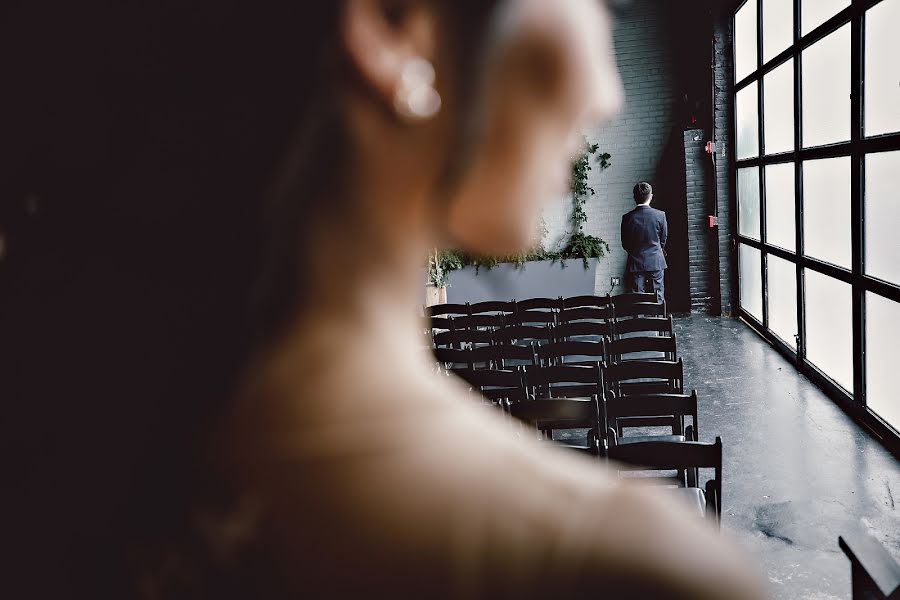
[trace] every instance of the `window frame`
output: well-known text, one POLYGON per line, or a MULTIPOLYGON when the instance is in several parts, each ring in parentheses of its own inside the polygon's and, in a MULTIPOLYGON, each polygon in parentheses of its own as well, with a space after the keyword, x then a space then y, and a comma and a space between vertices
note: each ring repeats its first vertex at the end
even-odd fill
MULTIPOLYGON (((885 0, 852 0, 850 5, 807 34, 802 36, 801 0, 792 0, 794 16, 792 46, 764 62, 763 47, 763 1, 757 2, 757 68, 733 86, 732 101, 747 85, 758 84, 758 114, 759 156, 737 160, 732 136, 730 161, 733 226, 736 256, 742 243, 761 251, 763 320, 758 320, 740 306, 740 276, 736 278, 736 314, 740 317, 821 387, 851 416, 881 439, 893 453, 900 455, 900 424, 889 424, 867 408, 865 372, 865 294, 870 291, 900 304, 900 286, 865 275, 865 157, 873 153, 900 150, 900 132, 865 137, 865 29, 866 11, 885 0), (851 31, 851 139, 847 141, 807 148, 802 147, 802 57, 803 51, 849 23, 851 31), (805 161, 849 156, 851 163, 851 269, 846 269, 804 255, 803 165, 805 161), (806 358, 805 273, 808 269, 850 284, 852 290, 853 360, 853 389, 848 392, 806 358), (794 78, 794 147, 792 151, 767 155, 765 143, 765 75, 793 58, 794 78), (791 251, 769 244, 766 228, 767 200, 765 174, 767 165, 793 163, 795 175, 795 251, 791 251), (797 281, 797 324, 796 351, 769 329, 768 282, 767 264, 769 254, 788 261, 795 266, 797 281), (760 241, 741 235, 738 211, 737 169, 759 166, 760 186, 760 241)), ((747 0, 742 0, 733 11, 731 25, 733 32, 737 14, 745 5, 747 0)), ((736 56, 735 39, 731 37, 732 66, 736 56)), ((732 131, 736 131, 737 115, 732 111, 732 131)))

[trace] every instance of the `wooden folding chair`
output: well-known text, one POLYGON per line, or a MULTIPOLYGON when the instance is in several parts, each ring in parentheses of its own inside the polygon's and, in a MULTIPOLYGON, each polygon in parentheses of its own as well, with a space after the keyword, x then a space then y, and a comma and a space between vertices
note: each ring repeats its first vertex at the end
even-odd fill
POLYGON ((676 442, 656 441, 610 446, 607 452, 609 460, 619 463, 615 466, 620 472, 635 471, 676 471, 680 473, 696 473, 703 468, 714 469, 714 478, 706 482, 703 488, 689 485, 687 479, 674 478, 680 487, 672 492, 679 496, 679 500, 692 507, 701 516, 714 519, 718 527, 721 523, 722 497, 722 441, 718 436, 713 444, 692 441, 676 442))
POLYGON ((555 338, 556 342, 571 341, 600 341, 611 336, 613 332, 613 325, 609 322, 598 322, 578 321, 557 325, 554 330, 555 338))
POLYGON ((562 302, 562 308, 563 310, 567 309, 585 307, 605 307, 611 304, 610 296, 600 296, 587 295, 583 296, 579 296, 564 298, 562 302))
POLYGON ((547 326, 513 325, 514 326, 505 327, 494 332, 493 339, 499 344, 512 344, 521 345, 544 344, 552 342, 554 338, 554 331, 553 327, 547 326))
POLYGON ((545 310, 546 311, 558 311, 562 309, 562 300, 561 296, 556 298, 534 298, 523 300, 518 300, 514 301, 516 307, 516 311, 545 310))
POLYGON ((646 335, 651 335, 674 336, 674 324, 672 316, 666 317, 638 317, 618 319, 614 319, 612 329, 614 338, 620 338, 625 336, 632 337, 637 334, 646 335))
POLYGON ((515 311, 515 302, 511 301, 486 301, 482 302, 474 303, 469 304, 470 314, 474 315, 481 314, 509 314, 515 311))
POLYGON ((566 365, 594 365, 600 362, 606 362, 608 355, 605 337, 598 341, 563 341, 537 347, 537 353, 541 366, 566 365))
POLYGON ((610 340, 607 345, 609 362, 620 362, 626 360, 662 360, 673 361, 677 360, 676 338, 674 334, 670 336, 647 336, 620 338, 610 340))
POLYGON ((517 402, 526 400, 527 396, 523 378, 523 372, 519 370, 506 369, 502 370, 496 369, 453 369, 450 373, 466 382, 472 390, 479 393, 482 397, 491 402, 503 406, 511 402, 517 402))
POLYGON ((465 316, 470 314, 469 304, 441 304, 428 307, 424 309, 426 317, 443 316, 465 316))

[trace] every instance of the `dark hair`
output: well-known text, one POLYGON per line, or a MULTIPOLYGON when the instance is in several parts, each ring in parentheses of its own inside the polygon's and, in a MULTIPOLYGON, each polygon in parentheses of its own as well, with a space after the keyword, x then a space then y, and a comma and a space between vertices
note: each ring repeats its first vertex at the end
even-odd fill
MULTIPOLYGON (((0 431, 4 456, 16 459, 4 472, 11 490, 3 509, 19 518, 4 536, 23 564, 15 570, 34 597, 121 597, 134 582, 127 549, 147 536, 162 536, 185 523, 185 506, 198 491, 191 457, 225 406, 255 345, 273 337, 307 291, 302 288, 304 227, 312 227, 321 211, 346 211, 340 204, 313 202, 318 192, 335 183, 343 155, 343 136, 330 94, 345 71, 337 39, 340 2, 209 0, 34 2, 22 0, 0 8, 0 65, 5 87, 0 110, 0 227, 9 248, 0 265, 0 391, 5 412, 0 431)), ((462 71, 471 70, 494 2, 433 3, 453 17, 462 71)))
POLYGON ((635 202, 641 204, 649 200, 652 195, 652 188, 650 184, 646 182, 641 182, 636 184, 633 190, 633 194, 635 202))

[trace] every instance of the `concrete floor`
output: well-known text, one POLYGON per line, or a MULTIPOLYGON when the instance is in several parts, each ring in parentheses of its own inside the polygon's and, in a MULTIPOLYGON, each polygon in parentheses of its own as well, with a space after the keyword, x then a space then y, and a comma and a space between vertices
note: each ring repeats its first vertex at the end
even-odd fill
POLYGON ((795 599, 850 599, 850 566, 838 545, 838 536, 847 531, 865 531, 877 538, 900 560, 900 515, 894 502, 900 503, 900 463, 848 417, 831 400, 748 327, 738 320, 692 315, 675 319, 680 355, 684 358, 686 389, 696 388, 700 398, 699 417, 701 441, 713 441, 718 434, 724 442, 723 489, 723 526, 752 553, 769 580, 774 598, 795 599))

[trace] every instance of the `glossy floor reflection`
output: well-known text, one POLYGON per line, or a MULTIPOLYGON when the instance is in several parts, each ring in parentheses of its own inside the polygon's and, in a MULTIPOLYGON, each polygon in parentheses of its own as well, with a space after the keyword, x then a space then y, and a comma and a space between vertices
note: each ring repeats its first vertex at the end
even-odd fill
POLYGON ((710 442, 719 434, 724 441, 723 524, 755 556, 769 580, 774 598, 809 599, 850 598, 850 565, 838 546, 838 536, 849 531, 866 531, 881 541, 898 560, 900 553, 900 463, 848 417, 831 400, 739 320, 692 315, 675 319, 679 351, 685 362, 685 388, 698 390, 701 440, 710 442))

